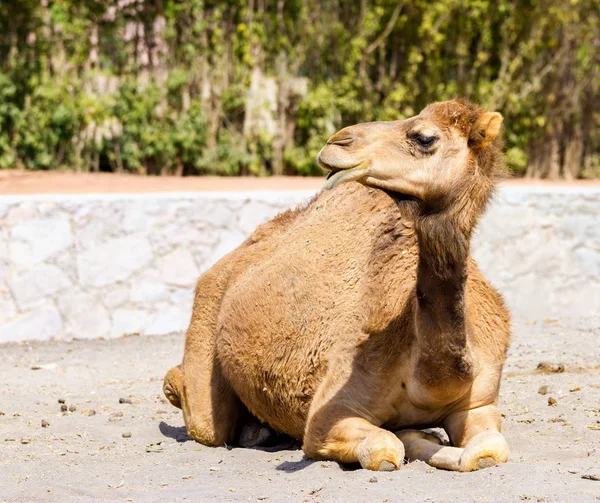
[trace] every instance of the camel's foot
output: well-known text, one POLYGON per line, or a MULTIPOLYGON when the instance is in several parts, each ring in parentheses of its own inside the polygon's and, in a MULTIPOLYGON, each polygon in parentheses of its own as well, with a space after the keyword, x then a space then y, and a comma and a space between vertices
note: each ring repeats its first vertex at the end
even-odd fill
POLYGON ((404 462, 405 452, 403 443, 393 434, 386 430, 378 429, 372 432, 359 443, 357 447, 357 452, 358 460, 362 467, 369 470, 378 471, 391 471, 399 469, 404 462))
POLYGON ((493 466, 504 463, 508 460, 509 454, 509 450, 507 442, 500 432, 487 430, 478 434, 469 441, 461 455, 459 466, 459 471, 473 471, 493 466))
POLYGON ((163 383, 163 391, 166 397, 172 405, 178 408, 182 409, 181 402, 182 385, 181 382, 181 370, 179 365, 170 369, 165 376, 163 383))
POLYGON ((244 425, 243 426, 240 434, 238 443, 240 447, 251 448, 265 446, 271 443, 274 439, 276 435, 274 431, 267 427, 256 422, 252 422, 244 425))
POLYGON ((405 451, 402 442, 391 432, 381 428, 360 417, 346 417, 336 420, 335 416, 327 414, 317 418, 322 419, 321 423, 314 417, 309 421, 304 438, 303 449, 309 458, 334 460, 343 463, 359 463, 365 469, 376 471, 390 471, 398 469, 403 464, 405 451))
POLYGON ((434 467, 455 471, 465 472, 478 470, 506 462, 508 458, 508 446, 503 436, 497 431, 488 430, 480 433, 471 439, 465 448, 444 446, 438 437, 416 430, 406 430, 395 433, 403 441, 406 451, 406 457, 410 460, 422 460, 434 467))

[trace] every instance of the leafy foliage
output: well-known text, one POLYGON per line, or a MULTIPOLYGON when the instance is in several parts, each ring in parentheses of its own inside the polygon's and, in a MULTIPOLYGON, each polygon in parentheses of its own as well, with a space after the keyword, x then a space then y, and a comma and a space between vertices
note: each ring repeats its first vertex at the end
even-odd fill
POLYGON ((176 1, 21 0, 0 5, 0 168, 102 170, 157 174, 321 174, 313 159, 327 137, 344 125, 373 120, 397 120, 413 115, 429 102, 463 96, 504 113, 507 133, 507 162, 515 173, 539 177, 599 176, 600 162, 600 8, 597 0, 363 0, 351 3, 340 0, 200 0, 176 1))

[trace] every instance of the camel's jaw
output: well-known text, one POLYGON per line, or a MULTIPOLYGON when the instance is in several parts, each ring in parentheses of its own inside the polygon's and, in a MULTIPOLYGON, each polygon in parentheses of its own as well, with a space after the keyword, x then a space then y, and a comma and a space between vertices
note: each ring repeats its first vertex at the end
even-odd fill
POLYGON ((324 169, 329 171, 324 186, 325 190, 331 189, 343 182, 361 179, 365 175, 365 171, 368 166, 367 162, 358 162, 348 159, 344 159, 345 156, 336 155, 336 153, 331 151, 331 147, 328 145, 323 148, 317 157, 318 164, 324 169))

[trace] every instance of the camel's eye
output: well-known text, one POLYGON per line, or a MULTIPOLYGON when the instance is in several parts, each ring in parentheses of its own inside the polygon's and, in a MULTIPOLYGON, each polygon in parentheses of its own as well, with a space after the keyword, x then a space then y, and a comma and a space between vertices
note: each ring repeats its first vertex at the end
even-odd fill
POLYGON ((429 136, 418 134, 414 136, 414 140, 421 148, 426 149, 430 148, 437 140, 437 137, 433 136, 429 136))

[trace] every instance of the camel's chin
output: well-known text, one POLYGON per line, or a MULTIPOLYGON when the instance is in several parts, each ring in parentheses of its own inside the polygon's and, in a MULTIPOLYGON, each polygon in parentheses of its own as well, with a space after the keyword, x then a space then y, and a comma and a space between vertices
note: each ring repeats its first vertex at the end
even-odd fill
POLYGON ((323 188, 326 190, 332 189, 341 183, 358 180, 364 176, 366 166, 361 163, 353 168, 345 169, 333 168, 331 172, 328 175, 323 188))

